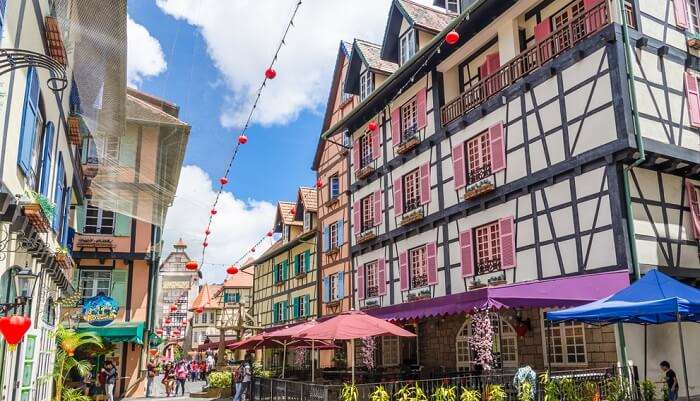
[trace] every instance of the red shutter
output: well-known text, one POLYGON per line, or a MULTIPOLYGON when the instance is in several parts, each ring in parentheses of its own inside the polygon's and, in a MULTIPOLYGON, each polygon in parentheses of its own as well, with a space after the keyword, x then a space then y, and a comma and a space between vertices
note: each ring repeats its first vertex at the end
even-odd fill
POLYGON ((380 131, 378 127, 371 135, 372 157, 373 161, 380 157, 380 142, 381 144, 380 135, 380 131))
POLYGON ((364 299, 365 297, 365 265, 360 265, 359 267, 358 265, 357 276, 357 281, 358 299, 364 299))
POLYGON ((479 76, 481 81, 485 80, 488 76, 489 74, 488 65, 487 61, 484 61, 479 68, 479 76))
POLYGON ((401 134, 400 125, 400 108, 396 108, 391 113, 391 123, 392 143, 395 147, 400 143, 400 132, 401 134))
POLYGON ((697 77, 693 74, 689 72, 685 72, 685 78, 686 94, 690 119, 691 126, 696 127, 700 127, 700 94, 698 88, 698 82, 697 77))
POLYGON ((408 255, 406 251, 399 253, 399 258, 400 280, 400 290, 403 291, 410 289, 409 282, 408 259, 408 255))
POLYGON ((426 88, 421 88, 416 95, 416 109, 417 129, 421 129, 426 126, 427 118, 426 88))
POLYGON ((685 0, 673 0, 676 22, 676 26, 683 29, 687 29, 689 27, 687 15, 687 5, 685 0))
POLYGON ((361 166, 360 159, 360 147, 359 140, 355 140, 353 143, 353 158, 354 170, 357 171, 360 169, 360 164, 361 166))
POLYGON ((489 133, 491 157, 491 169, 493 173, 506 169, 506 160, 504 138, 503 139, 504 132, 503 123, 499 122, 489 128, 489 133))
POLYGON ((499 52, 495 52, 495 53, 488 54, 486 57, 486 63, 488 67, 488 70, 489 74, 492 74, 500 68, 500 59, 499 52))
POLYGON ((460 143, 453 148, 452 153, 453 168, 454 184, 455 190, 462 188, 466 185, 466 168, 464 156, 464 143, 460 143))
POLYGON ((393 185, 394 209, 395 215, 399 216, 403 214, 403 197, 402 182, 402 178, 398 178, 394 180, 393 185))
POLYGON ((694 237, 698 240, 700 240, 700 206, 697 192, 694 185, 689 181, 686 180, 686 190, 688 194, 688 200, 691 211, 691 215, 693 224, 694 237))
POLYGON ((361 205, 360 201, 357 201, 353 203, 353 233, 356 235, 360 233, 361 229, 361 205))
POLYGON ((472 234, 471 229, 467 229, 459 234, 460 253, 461 261, 461 269, 463 277, 474 277, 474 255, 472 249, 472 234))
POLYGON ((429 203, 431 199, 430 176, 430 163, 429 161, 424 164, 420 166, 420 201, 422 205, 429 203))
POLYGON ((500 243, 501 247, 501 265, 502 269, 508 269, 516 267, 516 259, 514 227, 514 221, 513 217, 508 217, 499 220, 500 243))
POLYGON ((429 285, 436 285, 438 282, 437 264, 436 257, 436 243, 432 242, 426 245, 427 261, 427 274, 428 278, 427 280, 429 285))
POLYGON ((377 226, 381 224, 382 209, 381 206, 382 202, 381 201, 381 192, 382 191, 378 190, 374 192, 373 197, 373 204, 374 214, 373 218, 374 222, 374 226, 377 226))
POLYGON ((534 31, 534 35, 536 43, 540 43, 540 42, 548 37, 551 32, 551 23, 549 19, 545 19, 535 26, 534 31))
POLYGON ((378 291, 378 295, 386 295, 386 281, 385 262, 384 258, 377 261, 377 273, 378 291))

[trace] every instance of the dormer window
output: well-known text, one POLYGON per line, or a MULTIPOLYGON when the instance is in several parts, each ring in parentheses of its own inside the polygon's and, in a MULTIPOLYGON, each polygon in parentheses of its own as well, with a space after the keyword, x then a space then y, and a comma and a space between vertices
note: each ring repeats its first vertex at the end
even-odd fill
POLYGON ((360 100, 362 101, 367 98, 374 88, 373 75, 371 71, 366 71, 360 75, 360 100))
POLYGON ((311 212, 308 212, 308 211, 304 213, 304 231, 308 231, 312 229, 312 216, 311 212))
POLYGON ((460 1, 458 0, 446 0, 445 7, 448 11, 456 13, 460 12, 459 7, 460 9, 460 1))
POLYGON ((410 29, 401 36, 399 41, 400 45, 400 56, 399 65, 402 65, 410 59, 414 55, 416 51, 416 47, 415 32, 413 29, 410 29))
POLYGON ((287 242, 289 242, 291 238, 291 226, 287 225, 284 225, 283 228, 284 241, 287 242))

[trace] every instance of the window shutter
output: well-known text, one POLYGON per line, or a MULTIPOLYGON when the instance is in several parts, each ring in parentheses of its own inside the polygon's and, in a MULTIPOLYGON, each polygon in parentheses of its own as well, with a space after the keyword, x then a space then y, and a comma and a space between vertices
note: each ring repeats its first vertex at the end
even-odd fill
POLYGON ((421 88, 416 95, 416 112, 417 128, 421 129, 427 126, 427 109, 426 92, 426 88, 421 88))
POLYGON ((344 288, 345 290, 344 281, 344 271, 341 271, 336 274, 338 274, 337 281, 337 290, 336 299, 343 299, 344 297, 344 288))
POLYGON ((402 182, 402 178, 400 177, 394 180, 393 185, 394 211, 396 216, 399 216, 403 214, 403 197, 402 182))
POLYGON ((132 167, 132 168, 136 166, 136 160, 138 143, 138 138, 136 133, 131 134, 127 133, 119 137, 119 148, 118 161, 120 166, 132 167))
POLYGON ((352 147, 353 155, 353 161, 354 171, 358 171, 359 170, 361 165, 360 160, 360 147, 359 140, 355 140, 353 143, 353 149, 352 147))
POLYGON ((374 226, 379 226, 381 223, 382 210, 381 207, 382 202, 381 201, 381 192, 380 190, 376 190, 373 194, 373 201, 374 217, 373 215, 374 226))
POLYGON ((676 26, 683 29, 687 29, 689 27, 687 15, 687 7, 686 0, 673 0, 676 22, 676 26))
MULTIPOLYGON (((79 286, 80 269, 73 269, 72 271, 71 284, 73 288, 77 291, 79 286)), ((0 288, 7 288, 7 287, 0 282, 0 288)), ((8 296, 11 294, 7 294, 8 296)), ((9 273, 8 276, 9 278, 9 273)))
POLYGON ((690 116, 690 122, 691 126, 696 127, 700 127, 700 94, 698 88, 698 81, 697 77, 693 74, 689 72, 685 72, 686 95, 687 99, 689 116, 690 116))
POLYGON ((382 296, 386 294, 386 289, 387 285, 385 260, 380 258, 377 262, 377 273, 378 291, 378 295, 382 296))
POLYGON ((284 260, 282 263, 282 280, 285 281, 288 279, 288 269, 289 265, 288 260, 284 260))
POLYGON ((392 142, 393 146, 397 146, 400 142, 401 127, 400 118, 400 108, 395 108, 391 113, 391 126, 392 142))
POLYGON ((365 270, 366 268, 364 264, 358 266, 357 273, 357 285, 358 299, 365 299, 365 270))
POLYGON ((41 169, 40 192, 43 196, 48 196, 49 192, 49 182, 52 163, 51 164, 53 147, 54 125, 52 122, 48 122, 45 127, 44 134, 44 140, 42 152, 42 165, 41 169))
POLYGON ((71 198, 71 187, 66 187, 65 191, 64 191, 62 216, 61 231, 59 240, 63 246, 67 246, 69 230, 68 223, 69 225, 69 218, 71 198))
POLYGON ((282 301, 283 315, 283 319, 284 321, 288 320, 289 313, 288 309, 289 309, 288 301, 282 301))
POLYGON ((310 250, 306 250, 304 253, 304 262, 305 272, 307 272, 307 273, 311 271, 311 255, 310 250))
POLYGON ((114 236, 131 236, 131 231, 132 221, 131 217, 115 212, 114 215, 114 236))
POLYGON ((304 316, 306 317, 311 316, 310 303, 310 297, 307 293, 307 295, 304 295, 303 299, 304 305, 304 316))
POLYGON ((493 173, 506 169, 506 163, 505 148, 503 134, 504 134, 503 123, 499 122, 489 128, 490 147, 491 155, 491 169, 493 173))
POLYGON ((464 143, 460 143, 453 147, 452 154, 453 167, 454 183, 455 190, 462 188, 466 185, 466 168, 464 147, 464 143))
POLYGON ((370 137, 371 141, 372 155, 372 159, 375 160, 379 158, 380 154, 380 146, 381 142, 380 137, 380 131, 378 127, 374 132, 372 132, 370 137))
POLYGON ((337 236, 338 240, 336 245, 340 246, 340 245, 344 244, 344 221, 340 219, 337 223, 337 236))
POLYGON ((407 251, 399 253, 400 284, 400 290, 405 291, 410 288, 409 281, 408 259, 408 255, 407 251))
POLYGON ((479 70, 479 76, 481 81, 483 81, 487 78, 489 74, 488 67, 488 63, 485 61, 480 65, 479 70))
POLYGON ((297 255, 293 257, 292 262, 292 270, 293 276, 299 273, 299 266, 298 261, 299 255, 297 255))
POLYGON ((330 277, 326 275, 323 278, 323 285, 322 294, 323 300, 322 298, 323 303, 327 303, 330 302, 330 277))
POLYGON ((499 52, 495 52, 495 53, 488 54, 486 57, 486 62, 488 70, 489 75, 492 74, 497 71, 500 67, 500 57, 499 52))
POLYGON ((540 43, 550 35, 551 31, 551 23, 549 19, 545 19, 535 26, 534 31, 534 35, 536 43, 540 43))
POLYGON ((126 307, 127 286, 128 276, 128 270, 113 269, 112 274, 111 280, 112 280, 110 292, 109 296, 113 298, 117 302, 120 307, 126 307))
POLYGON ((292 313, 293 319, 297 319, 299 316, 299 305, 301 300, 300 297, 297 297, 293 298, 293 308, 292 313))
POLYGON ((424 164, 420 166, 420 201, 422 205, 429 203, 431 199, 430 176, 430 163, 429 161, 424 164))
POLYGON ((60 225, 61 219, 61 212, 63 209, 62 201, 63 203, 63 196, 65 184, 65 176, 63 160, 61 151, 58 155, 58 160, 55 179, 55 185, 53 198, 55 205, 52 226, 57 235, 59 235, 58 230, 60 225))
POLYGON ((360 233, 361 229, 361 205, 360 201, 355 201, 353 204, 353 233, 356 235, 360 233))
POLYGON ((274 303, 273 306, 273 312, 272 321, 273 323, 277 323, 278 322, 279 310, 279 303, 274 303))
POLYGON ((329 249, 329 227, 327 226, 323 226, 322 235, 322 248, 323 252, 327 252, 329 249))
POLYGON ((30 67, 27 73, 27 82, 22 122, 20 133, 18 160, 18 165, 27 176, 31 170, 31 164, 32 152, 35 139, 38 109, 39 91, 37 74, 34 67, 30 67))
POLYGON ((78 206, 75 208, 76 222, 76 232, 82 234, 84 231, 85 222, 86 214, 86 210, 87 206, 85 205, 81 205, 83 206, 78 206))
POLYGON ((274 265, 272 269, 272 278, 273 284, 277 284, 278 282, 278 274, 277 272, 279 267, 276 265, 274 265))
POLYGON ((500 244, 501 246, 501 265, 502 269, 510 269, 516 267, 516 257, 514 233, 514 221, 513 217, 499 219, 500 244))
POLYGON ((474 277, 474 255, 472 249, 473 245, 472 240, 472 233, 471 229, 467 229, 459 234, 460 253, 461 263, 462 277, 474 277))
POLYGON ((428 285, 437 285, 438 281, 436 254, 436 242, 431 242, 426 245, 427 261, 427 265, 428 285))
POLYGON ((700 207, 698 195, 697 191, 695 187, 691 182, 686 180, 686 190, 688 194, 688 200, 690 208, 693 225, 694 237, 698 240, 700 240, 700 207))

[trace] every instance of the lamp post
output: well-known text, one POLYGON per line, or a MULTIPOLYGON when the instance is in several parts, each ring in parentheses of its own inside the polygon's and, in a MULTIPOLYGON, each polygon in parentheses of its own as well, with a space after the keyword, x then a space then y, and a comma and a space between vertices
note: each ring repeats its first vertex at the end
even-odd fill
POLYGON ((10 268, 10 272, 13 277, 13 281, 14 283, 16 296, 14 302, 8 303, 0 304, 0 310, 5 313, 11 310, 14 310, 20 307, 24 307, 32 297, 37 282, 38 274, 34 274, 28 267, 22 268, 16 265, 10 268))

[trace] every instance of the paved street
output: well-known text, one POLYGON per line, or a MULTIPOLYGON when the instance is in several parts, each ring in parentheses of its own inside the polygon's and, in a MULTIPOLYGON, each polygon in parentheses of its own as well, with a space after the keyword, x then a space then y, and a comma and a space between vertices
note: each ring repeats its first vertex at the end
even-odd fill
MULTIPOLYGON (((133 398, 125 398, 124 400, 134 401, 139 400, 156 399, 179 400, 187 400, 194 399, 190 397, 190 393, 197 392, 201 391, 204 385, 205 385, 205 381, 194 381, 196 382, 187 381, 186 383, 185 396, 179 394, 179 392, 177 396, 166 397, 164 386, 161 382, 163 376, 157 376, 154 381, 154 391, 151 397, 147 398, 143 397, 133 398)), ((203 398, 199 398, 196 400, 207 401, 208 399, 203 398)))

